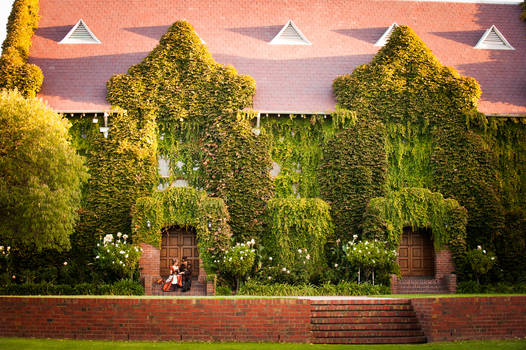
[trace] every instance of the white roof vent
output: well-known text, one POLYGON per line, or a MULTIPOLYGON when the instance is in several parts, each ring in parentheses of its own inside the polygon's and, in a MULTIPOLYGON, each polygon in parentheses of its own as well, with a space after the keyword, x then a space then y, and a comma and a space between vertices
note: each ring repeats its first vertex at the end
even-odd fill
POLYGON ((397 23, 392 23, 384 33, 378 40, 374 45, 375 46, 383 46, 386 44, 395 28, 398 27, 397 23))
POLYGON ((487 29, 475 47, 477 49, 502 50, 514 50, 514 49, 505 38, 497 28, 492 24, 491 28, 487 29))
POLYGON ((100 40, 94 35, 81 18, 77 23, 59 43, 60 44, 101 44, 100 40))
POLYGON ((283 45, 311 45, 311 42, 307 40, 305 36, 301 32, 291 19, 287 23, 280 31, 270 42, 270 44, 283 45))

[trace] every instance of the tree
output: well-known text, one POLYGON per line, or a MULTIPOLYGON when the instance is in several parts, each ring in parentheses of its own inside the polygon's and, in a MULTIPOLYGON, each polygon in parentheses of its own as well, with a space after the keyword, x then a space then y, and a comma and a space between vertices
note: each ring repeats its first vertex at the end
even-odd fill
POLYGON ((77 155, 70 143, 68 131, 71 123, 58 115, 40 101, 35 99, 25 99, 18 91, 0 91, 0 242, 5 245, 34 249, 38 251, 49 248, 61 250, 69 247, 69 236, 72 232, 80 205, 82 183, 87 180, 88 175, 81 156, 77 155))

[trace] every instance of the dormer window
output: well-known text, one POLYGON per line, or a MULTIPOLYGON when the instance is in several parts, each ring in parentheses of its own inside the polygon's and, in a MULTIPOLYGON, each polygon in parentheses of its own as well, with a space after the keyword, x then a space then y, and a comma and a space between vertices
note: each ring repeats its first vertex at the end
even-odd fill
POLYGON ((509 43, 499 30, 497 29, 495 25, 492 25, 491 28, 487 29, 475 47, 477 49, 500 50, 515 50, 509 43))
POLYGON ((82 19, 80 19, 77 23, 67 34, 58 44, 101 44, 100 40, 94 35, 82 19))
POLYGON ((289 20, 276 36, 270 41, 270 44, 279 45, 311 45, 311 42, 306 39, 306 38, 292 20, 289 20))

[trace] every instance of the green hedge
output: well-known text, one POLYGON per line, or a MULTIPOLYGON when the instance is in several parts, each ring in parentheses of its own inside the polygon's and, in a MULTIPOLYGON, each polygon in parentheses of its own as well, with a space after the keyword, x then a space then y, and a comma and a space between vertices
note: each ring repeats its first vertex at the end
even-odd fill
POLYGON ((112 284, 86 283, 74 285, 45 283, 33 284, 10 284, 0 287, 0 295, 135 295, 137 296, 144 295, 144 287, 138 282, 130 280, 122 280, 112 284))
POLYGON ((379 295, 390 294, 390 288, 382 285, 373 285, 369 283, 360 283, 343 281, 337 284, 332 284, 328 283, 317 286, 309 284, 296 285, 284 284, 262 284, 252 281, 248 281, 238 291, 237 295, 268 296, 356 296, 379 295))
POLYGON ((2 54, 0 58, 0 88, 16 89, 27 97, 33 97, 40 89, 43 80, 43 76, 40 68, 35 65, 26 63, 28 58, 31 41, 32 36, 38 25, 39 17, 39 0, 17 0, 13 3, 13 7, 7 23, 7 35, 5 40, 2 45, 2 54))

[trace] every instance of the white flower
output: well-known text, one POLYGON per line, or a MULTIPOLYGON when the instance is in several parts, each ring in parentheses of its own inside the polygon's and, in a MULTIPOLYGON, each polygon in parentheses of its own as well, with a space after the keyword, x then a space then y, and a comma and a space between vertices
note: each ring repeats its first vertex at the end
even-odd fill
POLYGON ((290 274, 290 270, 287 270, 287 274, 290 274))
POLYGON ((255 240, 253 239, 252 238, 250 242, 252 246, 253 245, 255 244, 255 240))
POLYGON ((492 262, 494 259, 495 261, 495 257, 491 257, 492 262))
POLYGON ((481 251, 484 253, 482 254, 486 254, 486 250, 481 251))
POLYGON ((121 238, 122 237, 122 233, 120 232, 118 232, 117 235, 118 238, 121 238))
POLYGON ((360 253, 362 253, 362 251, 360 250, 357 251, 360 253))
POLYGON ((253 253, 256 251, 253 249, 250 251, 253 253))
POLYGON ((284 266, 281 270, 284 272, 287 271, 287 270, 284 266))
POLYGON ((274 259, 271 257, 269 257, 269 260, 272 261, 274 259))
POLYGON ((121 237, 125 240, 127 240, 128 236, 129 235, 125 234, 121 237))
POLYGON ((228 260, 231 261, 232 261, 232 260, 231 256, 228 260))
POLYGON ((100 257, 98 254, 95 258, 95 259, 99 259, 100 257))
POLYGON ((136 251, 140 251, 139 250, 136 246, 135 249, 136 251))
POLYGON ((100 245, 101 244, 97 243, 97 247, 100 247, 100 245))
POLYGON ((334 267, 337 268, 338 266, 337 262, 336 264, 335 262, 334 267))
POLYGON ((477 250, 482 250, 482 249, 481 245, 478 245, 477 248, 477 250))
POLYGON ((374 258, 372 261, 373 265, 375 262, 374 258))
POLYGON ((113 236, 112 234, 108 234, 104 236, 103 240, 103 244, 111 243, 113 240, 113 236))
POLYGON ((126 254, 125 253, 122 249, 119 253, 122 255, 122 254, 126 254))
POLYGON ((126 253, 125 258, 128 258, 129 255, 127 254, 126 253))
POLYGON ((241 246, 244 247, 246 245, 243 243, 241 243, 241 246))
POLYGON ((240 257, 240 260, 243 260, 243 257, 240 257))
POLYGON ((353 240, 356 240, 358 237, 358 235, 354 234, 353 236, 353 240))
POLYGON ((268 276, 268 279, 271 280, 271 276, 268 276))
POLYGON ((308 260, 310 259, 310 255, 308 253, 305 258, 308 260))
POLYGON ((65 266, 68 264, 66 260, 63 264, 65 266))
POLYGON ((9 245, 7 248, 7 251, 10 251, 11 247, 9 245))
POLYGON ((302 249, 298 249, 298 253, 302 254, 300 253, 302 253, 302 249))
POLYGON ((369 245, 367 244, 369 243, 366 239, 365 244, 365 245, 369 245))
POLYGON ((108 254, 110 252, 108 248, 107 251, 108 254))

